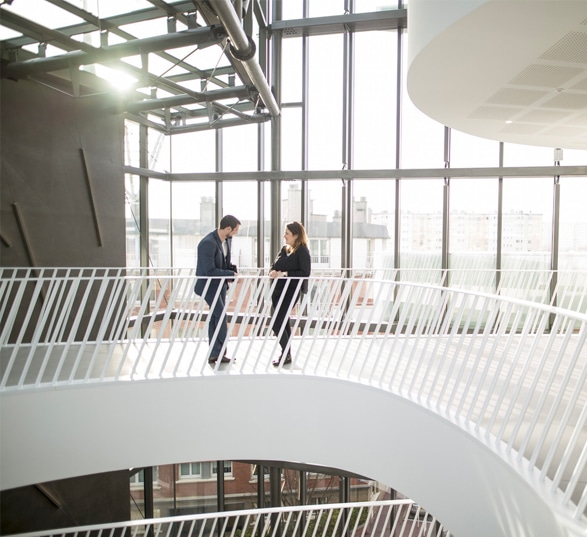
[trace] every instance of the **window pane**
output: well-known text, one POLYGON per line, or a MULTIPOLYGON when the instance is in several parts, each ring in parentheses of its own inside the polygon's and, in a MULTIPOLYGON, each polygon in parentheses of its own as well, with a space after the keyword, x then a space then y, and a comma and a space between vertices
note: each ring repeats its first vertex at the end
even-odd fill
MULTIPOLYGON (((232 462, 230 461, 223 461, 223 465, 225 476, 232 473, 232 462)), ((212 464, 212 474, 216 475, 218 472, 218 464, 215 460, 212 464)))
POLYGON ((303 6, 304 0, 289 0, 286 2, 281 2, 280 4, 282 11, 282 20, 299 19, 303 17, 303 6))
POLYGON ((197 477, 201 475, 201 465, 198 461, 193 463, 183 463, 179 465, 180 469, 180 477, 197 477))
MULTIPOLYGON (((444 126, 430 118, 418 110, 409 98, 406 83, 407 68, 402 70, 403 75, 402 86, 402 129, 401 168, 435 168, 444 167, 444 126)), ((403 34, 402 39, 404 52, 402 60, 404 65, 407 65, 407 35, 403 34)))
POLYGON ((257 150, 258 128, 257 124, 226 128, 222 130, 223 156, 223 171, 230 172, 240 171, 242 172, 258 170, 258 155, 257 150))
POLYGON ((340 181, 310 181, 309 185, 310 213, 307 229, 312 257, 313 269, 341 268, 341 203, 342 197, 340 181))
POLYGON ((281 117, 282 125, 282 170, 302 170, 302 111, 300 107, 295 108, 286 108, 282 109, 281 117))
POLYGON ((288 222, 301 220, 302 208, 302 185, 301 181, 281 182, 281 191, 282 203, 281 208, 282 224, 284 225, 288 222))
POLYGON ((173 166, 172 173, 179 173, 212 172, 216 171, 216 153, 215 132, 211 131, 206 131, 202 132, 198 132, 179 134, 173 135, 171 139, 171 155, 173 166))
POLYGON ((585 200, 587 200, 587 177, 563 177, 560 181, 561 187, 559 257, 559 286, 561 290, 557 305, 581 311, 587 313, 587 212, 585 208, 585 200), (579 271, 572 274, 565 274, 565 271, 579 271))
POLYGON ((502 278, 500 285, 511 295, 534 300, 545 300, 548 289, 546 270, 550 268, 552 223, 553 178, 505 178, 503 187, 502 278), (538 276, 537 282, 529 276, 528 272, 538 276), (520 278, 525 272, 528 277, 520 278), (532 283, 524 286, 523 282, 532 283))
POLYGON ((355 0, 354 5, 354 13, 369 12, 373 12, 385 10, 397 9, 398 1, 389 1, 383 2, 380 0, 355 0))
POLYGON ((281 99, 283 103, 293 103, 302 101, 302 50, 303 40, 300 38, 291 38, 282 40, 282 50, 281 75, 282 79, 281 86, 281 99))
POLYGON ((451 167, 494 167, 499 165, 499 142, 493 140, 489 140, 469 135, 453 129, 451 129, 451 139, 450 162, 451 167))
POLYGON ((126 267, 140 267, 140 207, 139 203, 140 195, 140 181, 138 176, 134 175, 126 174, 125 179, 125 202, 126 240, 126 267))
POLYGON ((494 179, 460 179, 451 181, 450 188, 449 257, 450 277, 450 285, 489 292, 495 291, 495 278, 497 243, 497 226, 498 180, 494 179))
POLYGON ((197 247, 199 240, 206 234, 216 228, 215 215, 215 185, 211 182, 184 183, 175 181, 172 185, 173 215, 173 267, 188 267, 195 268, 197 247))
POLYGON ((568 166, 574 165, 583 166, 587 165, 587 150, 571 150, 566 149, 562 150, 563 156, 560 162, 561 165, 568 166))
POLYGON ((396 168, 396 110, 397 32, 363 32, 355 34, 355 76, 354 161, 353 168, 358 169, 396 168), (373 54, 374 50, 380 51, 380 54, 373 54))
POLYGON ((129 121, 125 121, 124 125, 124 129, 125 165, 129 166, 140 167, 140 148, 139 125, 136 123, 129 121))
POLYGON ((149 183, 149 255, 150 253, 149 265, 155 267, 171 267, 170 214, 170 204, 171 188, 169 182, 150 178, 149 183))
POLYGON ((149 169, 161 172, 168 172, 171 170, 170 149, 170 137, 154 129, 148 129, 148 167, 149 169))
POLYGON ((442 224, 443 182, 437 179, 422 179, 420 180, 401 180, 401 187, 400 202, 401 212, 400 263, 402 280, 408 280, 417 281, 422 278, 428 282, 441 282, 442 224))
POLYGON ((531 146, 527 146, 519 144, 504 143, 504 166, 550 166, 554 164, 554 150, 550 148, 531 146))
POLYGON ((256 266, 256 242, 257 220, 257 198, 258 186, 257 182, 225 182, 223 186, 224 208, 224 214, 232 214, 238 218, 241 222, 241 226, 238 233, 234 238, 232 242, 232 263, 242 268, 256 266))
POLYGON ((353 269, 389 270, 394 268, 394 246, 393 242, 395 217, 395 180, 390 180, 370 181, 355 181, 354 185, 353 244, 353 269))
POLYGON ((316 17, 334 15, 341 15, 345 13, 345 0, 309 0, 309 15, 312 17, 316 17))
POLYGON ((309 47, 309 120, 309 169, 340 169, 342 165, 342 90, 343 74, 342 63, 343 37, 339 35, 328 35, 311 37, 309 47))

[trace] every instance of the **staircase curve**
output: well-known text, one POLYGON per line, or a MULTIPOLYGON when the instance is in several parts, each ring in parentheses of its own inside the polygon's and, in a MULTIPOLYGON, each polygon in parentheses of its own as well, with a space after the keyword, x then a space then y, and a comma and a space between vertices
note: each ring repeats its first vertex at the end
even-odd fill
POLYGON ((48 269, 36 273, 24 270, 4 271, 0 280, 1 391, 0 486, 4 489, 80 475, 189 460, 286 460, 341 468, 387 484, 424 505, 452 534, 500 537, 586 535, 587 481, 587 314, 511 297, 424 284, 368 278, 314 277, 291 314, 294 336, 291 341, 293 364, 274 367, 271 363, 277 353, 268 298, 272 283, 260 275, 242 276, 230 286, 226 312, 229 329, 228 352, 238 358, 232 364, 208 364, 207 307, 193 292, 194 274, 131 274, 123 271, 48 269))

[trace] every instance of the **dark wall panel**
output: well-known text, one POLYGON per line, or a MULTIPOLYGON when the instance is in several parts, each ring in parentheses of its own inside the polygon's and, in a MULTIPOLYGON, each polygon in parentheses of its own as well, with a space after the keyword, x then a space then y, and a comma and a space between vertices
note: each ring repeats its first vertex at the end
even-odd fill
POLYGON ((3 79, 1 83, 1 163, 0 174, 1 214, 0 266, 125 266, 124 182, 123 167, 123 116, 114 112, 114 96, 107 95, 75 99, 65 94, 27 80, 15 81, 3 79))
POLYGON ((130 508, 129 471, 120 471, 62 480, 36 486, 29 486, 0 492, 0 534, 7 535, 18 533, 130 520, 130 508))
MULTIPOLYGON (((123 117, 114 112, 113 96, 100 96, 75 99, 63 93, 26 80, 16 81, 1 79, 0 84, 0 267, 123 267, 125 263, 125 217, 123 161, 123 117)), ((129 478, 128 470, 3 491, 0 495, 0 534, 126 520, 130 517, 129 478)))

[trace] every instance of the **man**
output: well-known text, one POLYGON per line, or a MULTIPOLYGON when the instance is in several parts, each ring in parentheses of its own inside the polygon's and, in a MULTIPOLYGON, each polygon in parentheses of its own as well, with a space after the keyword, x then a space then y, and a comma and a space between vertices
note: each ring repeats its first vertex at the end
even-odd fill
POLYGON ((232 237, 238 233, 241 222, 235 217, 231 215, 226 215, 220 221, 218 228, 204 237, 198 245, 196 275, 202 278, 196 278, 195 291, 198 295, 203 296, 210 308, 208 334, 209 341, 212 346, 208 363, 214 364, 219 360, 224 363, 232 361, 224 352, 221 357, 221 352, 227 337, 227 321, 224 313, 228 280, 220 277, 235 277, 237 273, 237 267, 231 264, 231 245, 232 237), (214 334, 218 328, 218 332, 214 340, 214 334))

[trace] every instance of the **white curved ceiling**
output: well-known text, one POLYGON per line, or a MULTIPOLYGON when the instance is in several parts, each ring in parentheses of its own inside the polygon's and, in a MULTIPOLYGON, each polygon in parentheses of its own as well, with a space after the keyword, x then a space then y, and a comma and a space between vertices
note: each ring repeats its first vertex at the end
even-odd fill
POLYGON ((469 134, 501 141, 549 147, 587 149, 587 0, 581 0, 427 0, 410 0, 409 19, 409 53, 408 90, 413 103, 426 114, 447 126, 469 134))

